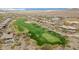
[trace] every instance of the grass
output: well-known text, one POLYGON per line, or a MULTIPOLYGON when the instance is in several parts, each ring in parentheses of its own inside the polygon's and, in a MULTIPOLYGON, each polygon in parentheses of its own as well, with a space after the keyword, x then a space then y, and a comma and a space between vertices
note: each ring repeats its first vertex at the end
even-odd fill
POLYGON ((0 15, 0 21, 3 20, 3 15, 0 15))
POLYGON ((16 24, 18 28, 18 31, 22 32, 25 31, 27 33, 26 29, 27 31, 28 29, 28 34, 32 39, 36 40, 38 45, 49 44, 59 44, 65 46, 66 42, 66 40, 63 35, 62 37, 60 34, 53 31, 51 32, 47 31, 47 28, 46 30, 37 24, 33 23, 25 23, 25 20, 21 18, 17 20, 16 19, 16 24))
POLYGON ((59 38, 53 35, 50 35, 49 33, 45 33, 42 35, 47 41, 53 43, 51 42, 55 42, 59 41, 60 42, 59 38))

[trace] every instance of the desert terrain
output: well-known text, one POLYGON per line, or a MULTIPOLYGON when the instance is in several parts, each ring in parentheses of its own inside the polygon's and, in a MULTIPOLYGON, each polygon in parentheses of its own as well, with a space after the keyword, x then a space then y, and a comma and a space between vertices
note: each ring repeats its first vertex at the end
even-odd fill
POLYGON ((26 11, 28 10, 24 11, 10 10, 0 10, 0 49, 3 50, 79 50, 79 9, 67 9, 65 10, 32 10, 26 11))

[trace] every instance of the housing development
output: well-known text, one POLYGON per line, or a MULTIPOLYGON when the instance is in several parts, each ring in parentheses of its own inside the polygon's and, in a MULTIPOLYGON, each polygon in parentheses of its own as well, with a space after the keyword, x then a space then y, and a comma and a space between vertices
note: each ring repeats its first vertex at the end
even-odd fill
POLYGON ((46 9, 42 8, 41 10, 41 8, 33 9, 29 10, 29 8, 26 8, 26 10, 20 10, 16 8, 1 8, 0 11, 0 49, 3 50, 78 50, 79 48, 79 9, 74 9, 76 8, 71 9, 57 8, 50 8, 46 9))

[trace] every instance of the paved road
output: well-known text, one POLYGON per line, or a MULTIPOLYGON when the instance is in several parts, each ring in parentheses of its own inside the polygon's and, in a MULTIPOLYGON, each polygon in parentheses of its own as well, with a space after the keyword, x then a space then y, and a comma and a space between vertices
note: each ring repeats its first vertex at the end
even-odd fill
POLYGON ((7 26, 12 19, 11 18, 7 18, 6 20, 0 23, 0 29, 1 29, 5 26, 7 26))

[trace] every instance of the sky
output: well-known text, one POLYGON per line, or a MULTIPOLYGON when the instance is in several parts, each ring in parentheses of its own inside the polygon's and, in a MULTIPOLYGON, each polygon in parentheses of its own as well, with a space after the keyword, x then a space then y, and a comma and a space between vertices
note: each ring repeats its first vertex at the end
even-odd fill
POLYGON ((65 10, 65 8, 14 8, 17 10, 65 10))
POLYGON ((0 10, 25 10, 23 11, 28 10, 65 10, 67 8, 0 8, 0 10))

